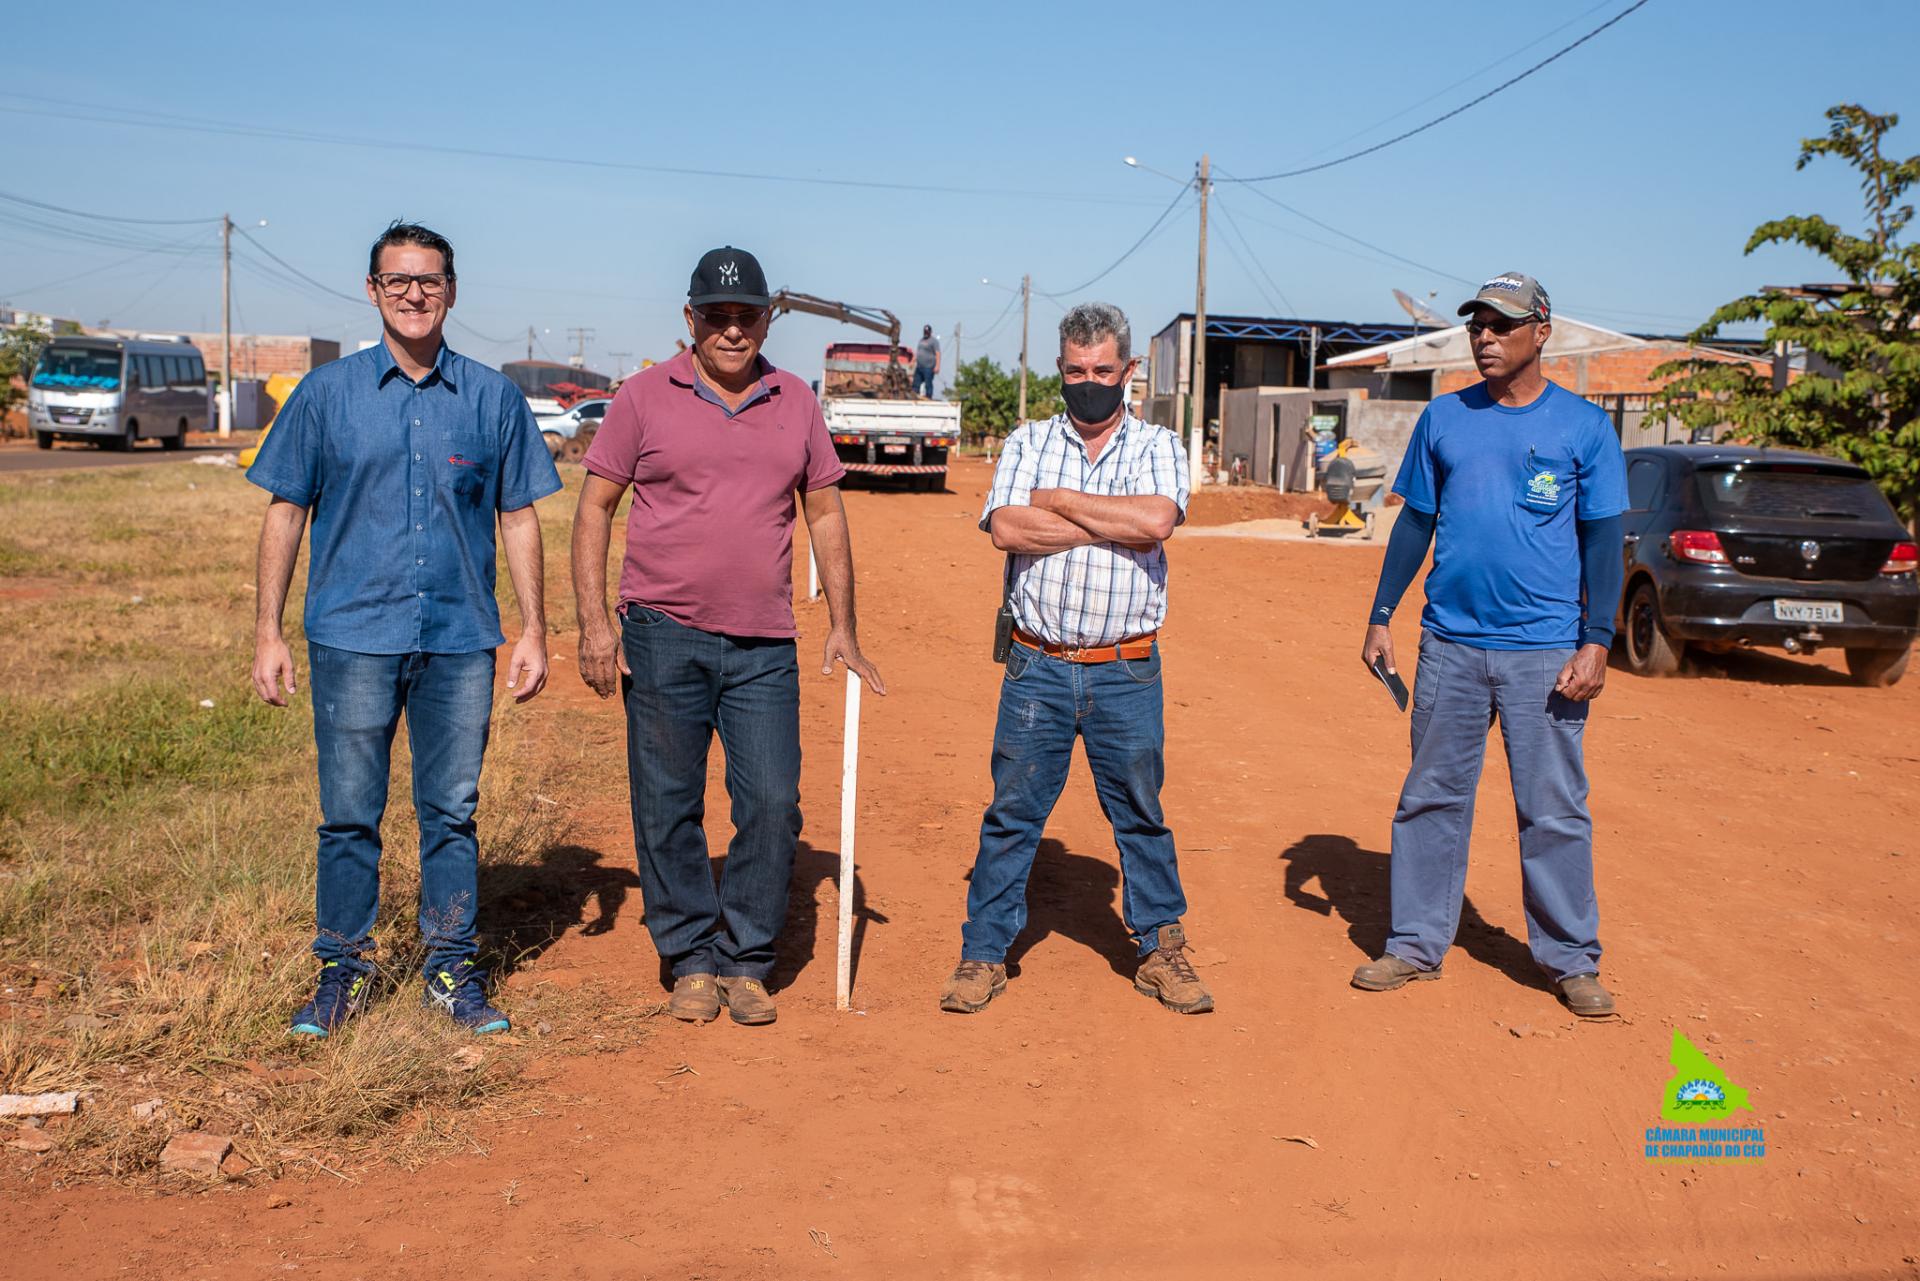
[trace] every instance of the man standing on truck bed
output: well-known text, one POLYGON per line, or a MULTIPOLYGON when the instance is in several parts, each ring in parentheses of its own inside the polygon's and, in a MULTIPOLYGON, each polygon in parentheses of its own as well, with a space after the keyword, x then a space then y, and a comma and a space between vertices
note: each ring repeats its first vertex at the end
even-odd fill
POLYGON ((1060 368, 1066 413, 1015 429, 997 466, 980 525, 1010 558, 1005 577, 1013 621, 992 752, 993 799, 984 816, 968 897, 961 960, 941 996, 942 1009, 977 1013, 1005 988, 1007 953, 1025 924, 1027 881, 1045 826, 1068 775, 1075 739, 1082 739, 1100 802, 1113 827, 1123 875, 1122 918, 1139 951, 1134 987, 1180 1014, 1210 1012, 1214 1003, 1188 961, 1181 918, 1186 908, 1172 835, 1164 822, 1159 795, 1164 776, 1161 663, 1156 636, 1167 609, 1167 562, 1162 544, 1183 519, 1189 492, 1186 455, 1170 431, 1131 417, 1123 401, 1135 368, 1126 316, 1108 303, 1075 306, 1060 322, 1060 368))
POLYGON ((751 253, 725 246, 704 255, 692 275, 685 315, 694 347, 625 381, 583 461, 587 471, 573 533, 572 566, 579 612, 581 676, 603 699, 621 688, 625 704, 633 829, 647 927, 674 980, 668 1013, 685 1021, 707 1023, 724 1003, 738 1024, 771 1024, 777 1012, 765 985, 774 963, 801 821, 799 694, 791 566, 796 491, 800 493, 829 608, 822 672, 841 660, 880 695, 885 685, 857 647, 850 539, 838 483, 844 477, 818 403, 806 383, 762 358, 771 302, 762 269, 751 253), (708 753, 716 729, 724 747, 735 834, 716 888, 703 826, 708 753), (606 607, 605 567, 613 512, 630 486, 634 490, 618 592, 619 630, 606 607))
POLYGON ((934 394, 934 379, 937 367, 940 349, 938 341, 934 336, 930 325, 923 325, 923 334, 916 348, 913 382, 915 394, 931 399, 934 394))

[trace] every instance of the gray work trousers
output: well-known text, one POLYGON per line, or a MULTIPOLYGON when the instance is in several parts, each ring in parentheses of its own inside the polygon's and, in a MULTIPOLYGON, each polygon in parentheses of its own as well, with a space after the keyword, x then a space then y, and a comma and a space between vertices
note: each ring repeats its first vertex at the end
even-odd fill
POLYGON ((1491 723, 1499 723, 1511 773, 1521 859, 1524 908, 1532 957, 1551 980, 1597 972, 1600 953, 1583 743, 1589 705, 1554 693, 1555 679, 1575 650, 1492 650, 1451 643, 1423 630, 1411 715, 1412 761, 1393 821, 1390 871, 1392 928, 1385 950, 1422 969, 1437 969, 1457 932, 1461 913, 1476 792, 1491 723))

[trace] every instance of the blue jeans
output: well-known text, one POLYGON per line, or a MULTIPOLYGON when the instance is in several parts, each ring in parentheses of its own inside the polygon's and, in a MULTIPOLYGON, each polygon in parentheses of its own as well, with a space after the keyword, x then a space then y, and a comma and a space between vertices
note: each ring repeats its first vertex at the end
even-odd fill
POLYGON ((1555 681, 1574 649, 1509 651, 1480 649, 1445 641, 1426 630, 1421 642, 1411 718, 1412 762, 1393 820, 1390 870, 1392 929, 1385 950, 1422 969, 1438 968, 1459 927, 1475 800, 1489 729, 1497 717, 1506 749, 1518 825, 1525 914, 1533 959, 1552 980, 1597 972, 1600 950, 1583 745, 1589 705, 1554 693, 1555 681))
POLYGON ((651 609, 632 604, 623 614, 622 641, 631 676, 623 680, 633 828, 646 926, 675 978, 696 972, 767 979, 773 967, 777 940, 785 919, 796 844, 801 828, 798 664, 792 639, 726 636, 686 627, 651 609), (708 753, 716 730, 723 747, 734 834, 716 887, 703 826, 708 753))
POLYGON ((312 949, 318 958, 367 969, 379 899, 380 827, 388 797, 391 744, 404 709, 412 752, 413 798, 420 835, 420 926, 428 975, 474 956, 478 856, 475 820, 481 768, 490 729, 495 658, 493 650, 454 654, 365 654, 308 643, 323 825, 318 828, 317 933, 312 949))
POLYGON ((1148 660, 1084 664, 1051 657, 1016 642, 1010 650, 1003 679, 992 757, 994 797, 985 815, 968 895, 968 918, 963 928, 962 959, 1000 964, 1027 921, 1026 885, 1045 825, 1065 783, 1076 737, 1082 739, 1101 807, 1113 829, 1123 877, 1122 917, 1142 957, 1156 949, 1158 928, 1178 922, 1186 909, 1172 834, 1164 823, 1158 795, 1164 778, 1161 666, 1157 644, 1148 660))
POLYGON ((921 394, 924 387, 924 395, 928 398, 932 398, 934 394, 934 382, 935 372, 933 368, 924 366, 916 366, 913 375, 913 387, 916 394, 921 394))

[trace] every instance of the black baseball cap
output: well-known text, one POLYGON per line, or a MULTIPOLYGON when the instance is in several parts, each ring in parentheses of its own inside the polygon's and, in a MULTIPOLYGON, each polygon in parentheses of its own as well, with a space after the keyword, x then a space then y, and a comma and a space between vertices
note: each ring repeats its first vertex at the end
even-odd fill
POLYGON ((1506 272, 1487 281, 1473 298, 1460 305, 1457 314, 1464 316, 1471 314, 1475 307, 1484 305, 1511 319, 1547 321, 1551 320, 1551 303, 1546 290, 1534 278, 1519 272, 1506 272))
POLYGON ((765 277, 758 260, 750 252, 723 245, 704 254, 692 274, 689 289, 689 304, 696 306, 720 303, 733 303, 763 307, 770 305, 770 296, 765 277))

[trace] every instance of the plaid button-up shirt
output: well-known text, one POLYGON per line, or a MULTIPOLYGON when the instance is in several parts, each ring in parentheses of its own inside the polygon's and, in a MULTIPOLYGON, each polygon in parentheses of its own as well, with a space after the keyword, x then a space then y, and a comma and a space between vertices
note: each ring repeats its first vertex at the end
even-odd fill
MULTIPOLYGON (((1162 546, 1144 554, 1105 541, 1046 555, 1013 554, 1012 610, 1021 629, 1049 643, 1079 646, 1107 645, 1157 629, 1165 620, 1167 604, 1167 560, 1162 546)), ((992 513, 1003 506, 1027 505, 1035 488, 1066 488, 1103 496, 1159 495, 1174 501, 1184 522, 1189 495, 1188 462, 1177 438, 1168 430, 1127 415, 1096 459, 1088 460, 1085 444, 1064 413, 1048 421, 1025 423, 1007 437, 979 525, 988 530, 992 513)))

